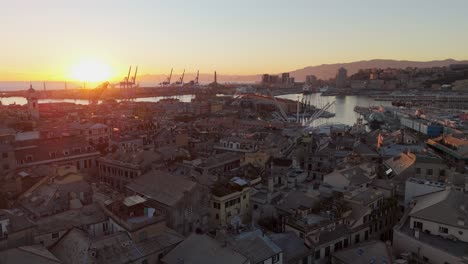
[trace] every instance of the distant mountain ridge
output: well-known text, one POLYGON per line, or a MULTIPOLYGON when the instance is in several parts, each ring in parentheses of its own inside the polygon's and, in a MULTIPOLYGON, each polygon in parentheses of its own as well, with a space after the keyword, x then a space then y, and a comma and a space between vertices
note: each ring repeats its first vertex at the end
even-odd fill
MULTIPOLYGON (((374 59, 372 60, 367 60, 345 63, 324 64, 315 66, 308 66, 301 69, 290 71, 290 76, 296 78, 296 81, 304 81, 307 75, 314 75, 321 79, 327 80, 335 77, 337 71, 341 66, 347 69, 349 76, 361 69, 376 68, 399 68, 416 67, 420 68, 437 67, 449 66, 451 64, 464 63, 468 64, 468 60, 460 60, 448 59, 444 60, 422 61, 393 60, 387 59, 374 59)), ((222 83, 229 82, 245 82, 245 83, 260 82, 262 74, 248 75, 225 75, 218 72, 218 81, 222 83)), ((140 80, 144 82, 153 82, 157 83, 161 82, 167 78, 167 75, 160 74, 156 75, 151 74, 147 74, 139 77, 140 80)), ((213 74, 200 73, 200 82, 207 83, 212 82, 214 79, 213 74)), ((195 78, 195 73, 186 73, 184 80, 187 82, 195 78)), ((172 81, 178 80, 179 75, 172 75, 172 81)))
POLYGON ((348 72, 348 76, 357 72, 361 69, 378 68, 398 68, 403 69, 409 67, 425 68, 449 66, 451 64, 468 63, 468 60, 464 60, 460 61, 452 59, 428 61, 426 62, 417 61, 397 60, 375 59, 373 60, 361 61, 346 63, 324 64, 316 66, 310 66, 290 72, 290 75, 300 81, 305 80, 305 76, 312 74, 323 80, 334 78, 338 69, 342 67, 346 68, 348 72))
MULTIPOLYGON (((435 67, 440 67, 447 66, 451 64, 468 64, 468 60, 457 60, 451 59, 427 61, 424 62, 420 61, 394 60, 386 59, 375 59, 373 60, 367 60, 345 63, 324 64, 315 66, 310 66, 295 70, 289 72, 291 77, 295 77, 297 81, 304 81, 306 75, 315 75, 320 79, 327 80, 335 77, 337 70, 341 67, 347 68, 348 76, 356 73, 359 69, 378 68, 399 68, 416 67, 420 68, 435 67)), ((219 71, 217 77, 219 83, 256 83, 260 82, 262 74, 244 75, 226 75, 219 71)), ((168 74, 145 74, 137 77, 137 82, 144 87, 153 87, 166 80, 168 74)), ((5 90, 16 90, 27 89, 29 86, 29 81, 0 81, 0 91, 5 90)), ((200 83, 206 84, 214 81, 214 72, 212 73, 200 73, 199 79, 200 83)), ((47 89, 63 89, 65 82, 55 81, 47 82, 47 89)), ((197 73, 185 73, 184 80, 185 83, 195 79, 197 73)), ((179 80, 181 73, 174 73, 171 82, 175 82, 179 80)), ((42 89, 42 81, 37 81, 32 84, 37 89, 42 89)), ((79 87, 82 83, 73 83, 69 82, 69 88, 79 87)), ((281 74, 279 73, 271 73, 274 74, 281 74)))

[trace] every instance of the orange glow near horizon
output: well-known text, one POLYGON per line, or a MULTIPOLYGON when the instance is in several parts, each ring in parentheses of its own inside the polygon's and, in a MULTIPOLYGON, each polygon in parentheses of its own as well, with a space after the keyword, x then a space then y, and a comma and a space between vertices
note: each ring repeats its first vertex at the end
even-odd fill
POLYGON ((95 60, 83 60, 71 67, 70 77, 75 81, 92 82, 99 82, 109 80, 113 76, 112 69, 109 65, 99 61, 95 60))

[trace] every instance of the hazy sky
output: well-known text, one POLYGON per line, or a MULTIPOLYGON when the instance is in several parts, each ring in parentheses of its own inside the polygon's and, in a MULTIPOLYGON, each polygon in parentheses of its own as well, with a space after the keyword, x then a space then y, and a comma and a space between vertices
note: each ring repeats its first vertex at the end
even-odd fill
POLYGON ((452 58, 457 59, 468 59, 468 0, 462 0, 320 0, 131 0, 0 0, 0 80, 61 80, 69 77, 71 68, 85 58, 100 61, 111 66, 113 74, 123 75, 129 64, 139 64, 142 73, 167 73, 173 66, 175 71, 193 71, 210 72, 216 70, 225 74, 244 74, 287 71, 312 65, 379 58, 391 59, 428 60, 452 58))

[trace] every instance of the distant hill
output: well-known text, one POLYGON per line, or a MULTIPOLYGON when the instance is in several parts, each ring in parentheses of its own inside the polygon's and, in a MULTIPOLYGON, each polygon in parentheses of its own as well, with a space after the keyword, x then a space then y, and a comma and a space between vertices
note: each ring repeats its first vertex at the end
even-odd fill
MULTIPOLYGON (((420 68, 435 67, 440 67, 447 66, 451 64, 462 63, 468 63, 468 61, 459 61, 451 59, 443 60, 422 62, 417 61, 393 60, 378 59, 345 63, 325 64, 314 66, 310 66, 290 72, 291 77, 295 77, 297 81, 304 81, 306 75, 314 75, 321 79, 327 80, 335 77, 337 70, 341 67, 348 69, 348 75, 351 75, 355 73, 360 69, 377 68, 399 68, 416 67, 420 68)), ((248 83, 259 82, 261 79, 261 74, 249 75, 223 75, 222 73, 218 73, 218 81, 222 83, 229 82, 248 83)), ((167 78, 167 75, 156 75, 149 74, 138 77, 143 83, 151 82, 155 84, 161 82, 167 78)), ((210 83, 214 79, 213 74, 200 73, 200 82, 205 83, 210 83)), ((194 73, 186 73, 183 81, 187 82, 194 79, 196 74, 194 73)), ((173 83, 178 80, 181 74, 174 74, 172 78, 173 83)))
POLYGON ((347 63, 325 64, 317 66, 310 66, 290 72, 291 76, 296 78, 296 80, 301 81, 305 80, 305 76, 312 74, 316 76, 320 79, 326 80, 335 77, 337 70, 341 67, 346 68, 348 72, 348 76, 356 73, 359 69, 378 68, 399 68, 416 67, 421 68, 436 67, 440 67, 447 66, 451 64, 464 63, 468 63, 468 61, 459 61, 451 59, 435 61, 420 62, 418 61, 392 60, 376 59, 375 60, 361 61, 347 63))
MULTIPOLYGON (((320 79, 327 80, 335 77, 337 70, 341 67, 345 67, 348 71, 348 76, 356 73, 359 69, 378 68, 400 68, 415 67, 422 68, 447 66, 451 64, 468 64, 467 60, 463 61, 459 61, 451 59, 444 60, 423 62, 415 61, 393 60, 376 59, 372 60, 347 63, 324 64, 316 66, 310 66, 289 72, 291 76, 296 78, 296 81, 304 81, 306 75, 315 75, 320 79)), ((228 75, 218 72, 218 82, 223 83, 251 83, 260 82, 261 78, 261 74, 247 75, 228 75)), ((167 74, 145 74, 137 77, 140 86, 156 86, 161 82, 166 80, 167 74)), ((0 91, 5 90, 16 90, 27 89, 29 86, 29 81, 0 81, 0 91)), ((205 84, 213 82, 214 78, 214 73, 200 73, 199 82, 205 84)), ((61 82, 47 82, 47 89, 63 89, 65 83, 61 82)), ((195 79, 196 73, 186 73, 184 79, 185 83, 195 79)), ((174 73, 171 82, 175 82, 179 80, 181 73, 174 73)), ((33 86, 37 89, 42 89, 42 81, 33 82, 33 86)), ((69 88, 79 87, 82 83, 69 83, 69 88)), ((98 85, 90 84, 90 87, 98 85)))

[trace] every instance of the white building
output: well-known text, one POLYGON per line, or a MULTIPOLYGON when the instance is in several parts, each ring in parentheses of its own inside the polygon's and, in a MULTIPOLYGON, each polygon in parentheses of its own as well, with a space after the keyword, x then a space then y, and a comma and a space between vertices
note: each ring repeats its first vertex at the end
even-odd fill
POLYGON ((439 264, 444 264, 467 263, 468 259, 468 213, 467 209, 468 203, 468 194, 452 189, 448 188, 445 190, 416 197, 415 203, 411 205, 407 215, 403 218, 398 226, 394 229, 393 246, 396 254, 403 254, 407 256, 412 260, 428 263, 439 264))
POLYGON ((404 202, 405 207, 407 207, 413 198, 419 196, 427 194, 441 191, 445 189, 445 184, 443 183, 414 178, 410 178, 406 181, 405 188, 405 204, 404 202))

